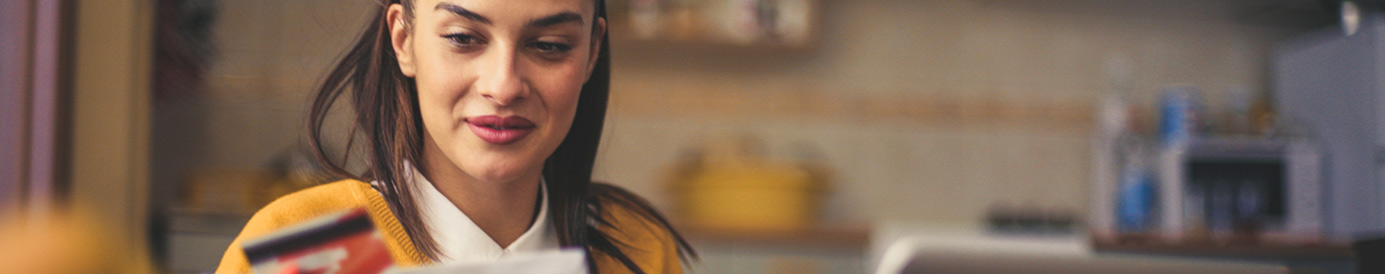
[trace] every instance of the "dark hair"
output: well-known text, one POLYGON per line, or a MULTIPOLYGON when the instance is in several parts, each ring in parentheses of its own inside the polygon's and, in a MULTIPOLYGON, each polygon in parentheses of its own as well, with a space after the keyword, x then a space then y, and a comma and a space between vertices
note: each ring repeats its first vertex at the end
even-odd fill
MULTIPOLYGON (((375 185, 411 238, 415 247, 430 259, 436 259, 439 249, 420 217, 407 177, 411 172, 406 163, 420 163, 423 134, 416 89, 413 80, 400 71, 391 43, 386 13, 390 4, 404 4, 406 18, 411 18, 412 4, 410 0, 381 0, 379 10, 351 49, 335 66, 326 77, 313 100, 309 115, 307 140, 316 161, 334 176, 380 183, 375 185), (333 105, 344 94, 348 94, 355 117, 341 161, 334 161, 323 146, 323 126, 333 105), (367 171, 358 175, 346 169, 354 142, 362 140, 367 171)), ((577 110, 570 131, 556 150, 546 160, 542 171, 549 193, 549 218, 557 232, 560 243, 565 246, 580 246, 588 249, 587 259, 592 273, 598 272, 593 254, 600 251, 619 261, 634 273, 644 273, 625 252, 630 246, 615 239, 598 227, 606 226, 615 229, 602 213, 607 205, 623 207, 666 230, 675 239, 682 261, 697 257, 694 250, 648 202, 634 194, 612 185, 592 182, 591 175, 602 132, 609 92, 610 76, 609 35, 602 37, 596 66, 580 93, 577 110)), ((596 0, 596 18, 606 18, 604 0, 596 0)))

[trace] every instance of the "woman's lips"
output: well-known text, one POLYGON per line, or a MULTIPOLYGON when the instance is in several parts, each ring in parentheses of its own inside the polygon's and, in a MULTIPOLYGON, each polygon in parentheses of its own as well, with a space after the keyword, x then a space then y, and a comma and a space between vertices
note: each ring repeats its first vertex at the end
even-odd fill
POLYGON ((512 116, 504 117, 492 115, 466 118, 465 121, 472 132, 481 139, 489 143, 500 145, 510 144, 526 137, 534 128, 534 124, 530 121, 522 117, 516 116, 512 116))

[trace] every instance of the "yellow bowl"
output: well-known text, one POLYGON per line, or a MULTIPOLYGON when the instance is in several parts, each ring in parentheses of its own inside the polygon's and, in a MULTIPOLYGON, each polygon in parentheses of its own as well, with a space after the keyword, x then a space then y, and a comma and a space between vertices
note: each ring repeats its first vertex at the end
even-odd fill
POLYGON ((806 171, 789 165, 759 164, 749 165, 726 166, 708 169, 690 178, 686 183, 675 188, 678 198, 677 205, 681 216, 690 224, 713 229, 765 232, 796 230, 803 229, 815 222, 820 204, 822 188, 816 185, 806 171))

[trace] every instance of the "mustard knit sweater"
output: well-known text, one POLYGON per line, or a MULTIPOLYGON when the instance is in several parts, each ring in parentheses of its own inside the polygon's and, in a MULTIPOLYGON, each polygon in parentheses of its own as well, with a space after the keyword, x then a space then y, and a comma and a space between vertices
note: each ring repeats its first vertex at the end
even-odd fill
MULTIPOLYGON (((366 208, 375 226, 382 234, 386 244, 396 263, 402 267, 423 265, 432 263, 415 246, 380 194, 367 183, 353 180, 345 180, 309 188, 282 197, 266 206, 252 217, 224 254, 216 273, 250 273, 250 267, 241 245, 245 241, 297 223, 327 214, 354 208, 366 208)), ((602 230, 616 240, 630 245, 622 250, 641 268, 647 273, 682 273, 682 268, 678 256, 677 247, 668 231, 622 207, 609 203, 606 214, 612 225, 602 230)), ((631 273, 619 261, 596 251, 596 266, 602 273, 631 273)))

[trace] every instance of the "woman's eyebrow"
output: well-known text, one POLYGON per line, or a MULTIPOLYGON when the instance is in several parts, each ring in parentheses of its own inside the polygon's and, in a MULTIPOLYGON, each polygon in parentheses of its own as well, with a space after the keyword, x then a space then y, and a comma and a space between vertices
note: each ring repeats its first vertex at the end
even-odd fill
POLYGON ((582 23, 583 19, 580 14, 573 12, 563 12, 556 14, 534 19, 527 24, 528 27, 546 27, 566 23, 582 23))
POLYGON ((488 25, 492 24, 491 20, 481 15, 468 10, 462 7, 449 3, 444 2, 439 4, 435 7, 435 11, 440 10, 444 10, 452 13, 472 21, 488 25))
MULTIPOLYGON (((529 22, 526 26, 531 27, 546 27, 561 24, 574 22, 581 24, 584 20, 580 14, 573 12, 563 12, 535 19, 529 22)), ((490 25, 493 21, 486 17, 454 4, 444 2, 436 5, 435 10, 441 10, 446 11, 475 22, 490 25)))

